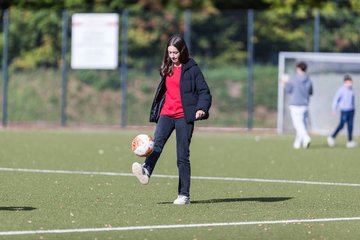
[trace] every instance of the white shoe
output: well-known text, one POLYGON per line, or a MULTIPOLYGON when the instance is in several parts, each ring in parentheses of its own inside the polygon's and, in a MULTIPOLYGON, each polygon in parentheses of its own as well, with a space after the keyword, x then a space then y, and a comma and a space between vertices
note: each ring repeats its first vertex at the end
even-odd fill
POLYGON ((301 145, 302 144, 298 142, 294 142, 293 147, 295 149, 300 149, 301 145))
POLYGON ((135 162, 132 166, 132 171, 133 173, 137 178, 141 184, 148 184, 149 180, 149 173, 147 169, 143 167, 140 163, 135 162))
POLYGON ((336 143, 335 140, 336 139, 331 136, 328 136, 327 141, 329 147, 335 147, 336 143))
POLYGON ((177 199, 174 200, 173 204, 180 205, 190 204, 190 198, 186 196, 180 195, 179 195, 177 199))
POLYGON ((303 142, 302 144, 304 149, 305 148, 306 149, 310 147, 311 142, 311 138, 306 138, 303 142))
POLYGON ((348 148, 353 148, 357 147, 358 144, 356 142, 352 141, 348 142, 346 144, 347 149, 348 148))

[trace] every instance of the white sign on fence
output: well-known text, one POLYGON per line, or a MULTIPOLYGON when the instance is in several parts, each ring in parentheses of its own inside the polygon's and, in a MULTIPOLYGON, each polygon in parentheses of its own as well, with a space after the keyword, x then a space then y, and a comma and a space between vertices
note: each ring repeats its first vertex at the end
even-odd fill
POLYGON ((72 15, 72 27, 71 50, 71 67, 74 69, 116 69, 118 66, 118 43, 119 21, 119 15, 111 13, 102 14, 77 13, 72 15))

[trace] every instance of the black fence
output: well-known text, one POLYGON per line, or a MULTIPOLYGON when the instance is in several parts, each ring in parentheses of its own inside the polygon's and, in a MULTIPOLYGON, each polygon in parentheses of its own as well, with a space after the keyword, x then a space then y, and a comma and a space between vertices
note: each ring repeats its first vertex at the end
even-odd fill
POLYGON ((171 34, 179 33, 184 36, 194 58, 200 66, 210 86, 213 97, 213 104, 210 120, 199 124, 212 126, 263 127, 276 128, 278 52, 283 51, 310 52, 359 52, 360 48, 360 15, 343 8, 334 14, 320 12, 306 13, 302 15, 288 14, 280 15, 270 11, 228 11, 208 13, 187 10, 183 12, 151 12, 127 11, 119 12, 119 67, 115 70, 72 70, 69 65, 71 57, 71 23, 72 11, 54 12, 47 10, 31 11, 15 10, 2 12, 1 40, 2 76, 2 89, 1 108, 3 125, 25 123, 42 123, 60 125, 82 124, 131 125, 147 125, 150 106, 155 89, 159 80, 159 68, 167 39, 171 34))

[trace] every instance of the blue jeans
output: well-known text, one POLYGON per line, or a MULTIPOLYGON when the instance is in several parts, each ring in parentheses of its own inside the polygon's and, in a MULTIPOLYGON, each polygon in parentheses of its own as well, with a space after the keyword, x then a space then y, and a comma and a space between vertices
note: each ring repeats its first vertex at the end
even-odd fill
POLYGON ((340 122, 335 131, 332 135, 333 138, 335 138, 339 132, 344 127, 345 123, 347 124, 348 136, 348 141, 352 141, 353 126, 353 122, 355 111, 353 110, 349 110, 351 111, 341 111, 340 120, 340 122))
POLYGON ((149 172, 151 175, 166 143, 175 128, 176 134, 177 164, 179 176, 178 193, 179 195, 183 195, 189 197, 190 193, 190 179, 191 175, 190 160, 190 145, 193 132, 194 128, 194 123, 187 123, 185 118, 173 118, 166 116, 160 116, 159 120, 156 127, 154 138, 154 148, 152 153, 146 158, 144 166, 149 172))

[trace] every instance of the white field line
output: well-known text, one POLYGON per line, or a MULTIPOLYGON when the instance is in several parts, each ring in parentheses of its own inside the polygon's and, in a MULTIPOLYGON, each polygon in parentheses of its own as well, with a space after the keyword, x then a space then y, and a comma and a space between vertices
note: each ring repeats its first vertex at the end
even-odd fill
MULTIPOLYGON (((360 184, 356 183, 348 183, 326 182, 303 181, 297 180, 286 180, 268 179, 246 178, 224 177, 218 177, 196 176, 190 177, 195 180, 206 180, 229 181, 235 181, 252 182, 275 183, 301 184, 310 185, 320 185, 341 186, 356 187, 360 187, 360 184)), ((117 176, 124 176, 128 177, 129 176, 133 177, 133 173, 127 173, 105 172, 79 171, 57 170, 46 170, 34 169, 12 168, 0 168, 0 171, 17 172, 45 173, 56 174, 71 174, 90 175, 94 175, 117 176)), ((155 174, 150 177, 177 179, 179 177, 175 175, 163 175, 155 174)))
POLYGON ((330 218, 310 219, 288 220, 259 221, 243 222, 235 222, 213 223, 187 224, 166 225, 134 226, 123 227, 101 228, 91 228, 69 229, 64 229, 42 230, 14 231, 6 231, 0 232, 0 236, 13 235, 21 235, 40 234, 63 233, 76 233, 97 232, 120 231, 142 230, 159 229, 169 229, 190 228, 213 227, 219 227, 249 225, 281 224, 302 223, 330 222, 341 221, 356 221, 360 220, 360 217, 350 217, 346 218, 330 218))

